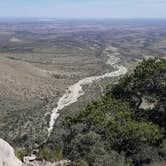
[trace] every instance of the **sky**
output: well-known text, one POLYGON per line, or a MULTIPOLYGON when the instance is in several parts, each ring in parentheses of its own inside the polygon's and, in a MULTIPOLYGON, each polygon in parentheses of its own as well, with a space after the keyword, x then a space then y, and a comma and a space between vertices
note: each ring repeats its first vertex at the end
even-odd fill
POLYGON ((166 18, 166 0, 0 0, 0 17, 18 17, 23 18, 27 17, 40 18, 81 18, 85 19, 92 18, 100 18, 98 19, 105 18, 166 18))

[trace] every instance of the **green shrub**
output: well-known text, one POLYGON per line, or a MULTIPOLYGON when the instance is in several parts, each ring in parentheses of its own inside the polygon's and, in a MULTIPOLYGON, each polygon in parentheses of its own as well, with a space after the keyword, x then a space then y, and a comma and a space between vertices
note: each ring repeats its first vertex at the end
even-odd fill
POLYGON ((26 156, 29 156, 31 154, 26 150, 17 150, 16 153, 17 158, 21 160, 24 160, 22 159, 26 156))
POLYGON ((44 149, 42 153, 43 158, 50 160, 56 160, 57 152, 51 149, 56 149, 57 144, 61 146, 61 150, 64 157, 74 161, 75 165, 105 166, 126 166, 131 165, 138 166, 142 166, 146 164, 164 164, 158 161, 165 160, 165 151, 166 125, 166 60, 157 58, 153 59, 145 60, 137 66, 133 73, 124 77, 125 78, 120 79, 119 83, 106 90, 106 94, 99 100, 88 104, 88 106, 77 114, 65 117, 63 121, 61 130, 57 130, 59 134, 52 135, 53 147, 44 149), (139 107, 141 105, 143 96, 150 96, 155 98, 156 102, 153 108, 144 109, 139 107))
POLYGON ((54 161, 58 161, 63 159, 62 151, 59 151, 55 148, 56 149, 52 149, 48 147, 44 147, 40 150, 39 157, 39 158, 49 161, 56 162, 54 161))

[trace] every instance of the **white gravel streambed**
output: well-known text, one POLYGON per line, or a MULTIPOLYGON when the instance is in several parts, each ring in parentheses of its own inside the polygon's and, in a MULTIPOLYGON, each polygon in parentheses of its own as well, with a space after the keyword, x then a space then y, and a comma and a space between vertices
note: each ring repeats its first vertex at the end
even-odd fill
POLYGON ((85 78, 79 81, 73 85, 68 88, 64 94, 59 100, 56 108, 53 109, 52 112, 49 124, 48 132, 49 137, 53 129, 56 119, 59 117, 60 113, 59 111, 63 109, 63 108, 72 104, 78 101, 78 97, 79 98, 84 95, 83 86, 86 85, 93 83, 94 81, 98 81, 105 78, 117 77, 121 75, 123 75, 127 73, 127 68, 121 65, 119 66, 118 64, 120 59, 114 56, 118 54, 119 53, 114 53, 114 55, 109 55, 108 53, 108 59, 106 63, 107 64, 111 65, 115 70, 115 71, 101 75, 102 76, 94 76, 85 78))

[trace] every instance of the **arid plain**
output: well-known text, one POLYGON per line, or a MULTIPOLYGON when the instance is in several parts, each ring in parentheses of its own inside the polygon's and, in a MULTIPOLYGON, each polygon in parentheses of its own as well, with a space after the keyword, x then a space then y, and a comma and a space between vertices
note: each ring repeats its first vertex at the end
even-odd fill
MULTIPOLYGON (((51 110, 56 107, 59 98, 63 95, 67 88, 82 79, 91 76, 98 76, 114 70, 111 66, 105 63, 108 57, 105 54, 105 50, 109 47, 116 48, 118 53, 114 55, 120 59, 119 64, 123 64, 130 72, 133 68, 141 59, 151 57, 166 57, 165 53, 166 49, 166 31, 164 23, 158 22, 154 20, 145 21, 133 20, 123 21, 107 20, 103 21, 71 20, 10 20, 5 23, 2 19, 0 22, 0 136, 11 144, 16 148, 21 148, 25 147, 32 148, 41 144, 45 139, 48 133, 48 128, 51 110)), ((77 103, 73 104, 62 111, 62 117, 66 114, 77 112, 80 108, 84 106, 91 100, 95 99, 101 95, 104 87, 114 79, 108 78, 92 84, 85 87, 86 97, 82 96, 77 103)), ((61 116, 55 125, 59 125, 62 119, 61 116)), ((56 133, 56 126, 55 128, 53 133, 56 133)))

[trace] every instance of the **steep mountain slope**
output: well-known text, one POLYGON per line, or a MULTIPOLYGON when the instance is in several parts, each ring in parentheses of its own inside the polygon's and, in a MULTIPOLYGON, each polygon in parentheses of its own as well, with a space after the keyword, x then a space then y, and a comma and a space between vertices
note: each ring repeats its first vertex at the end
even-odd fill
POLYGON ((54 130, 46 144, 41 147, 39 155, 43 158, 46 158, 53 161, 57 159, 59 155, 69 159, 77 165, 83 163, 87 163, 87 165, 118 166, 122 165, 129 166, 127 165, 140 166, 149 165, 155 163, 160 166, 160 163, 166 163, 166 134, 166 97, 166 59, 154 58, 153 59, 143 60, 132 73, 126 75, 116 84, 111 85, 106 89, 105 94, 100 100, 90 103, 86 108, 75 114, 69 116, 65 115, 62 122, 58 124, 58 128, 54 130), (144 103, 143 98, 146 96, 147 105, 153 103, 153 107, 144 107, 144 103))

